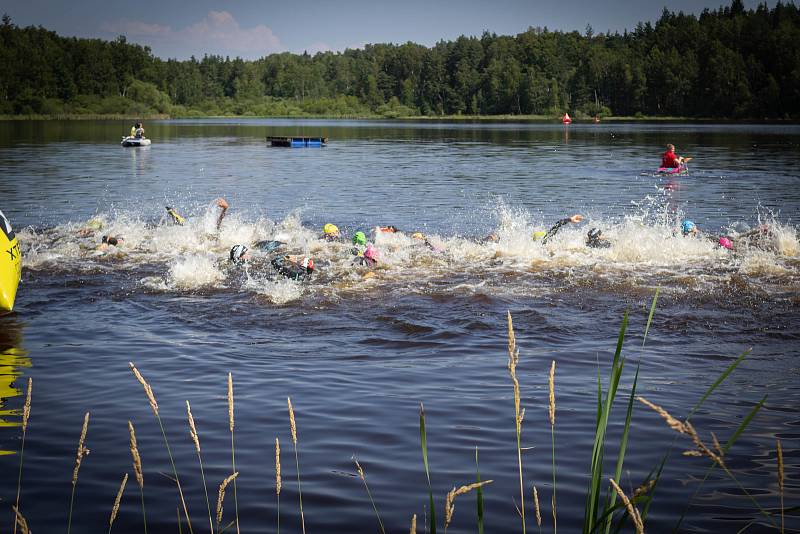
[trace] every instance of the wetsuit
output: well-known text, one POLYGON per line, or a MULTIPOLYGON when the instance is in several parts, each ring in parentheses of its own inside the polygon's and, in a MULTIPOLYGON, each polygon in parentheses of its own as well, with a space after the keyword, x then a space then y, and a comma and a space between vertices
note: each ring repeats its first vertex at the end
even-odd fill
POLYGON ((279 256, 272 259, 271 262, 272 266, 282 275, 287 278, 297 281, 302 281, 310 279, 312 272, 298 264, 289 260, 283 256, 279 256))
POLYGON ((587 233, 586 246, 593 248, 608 248, 612 245, 608 240, 601 238, 602 231, 593 228, 587 233))
POLYGON ((265 250, 267 252, 271 252, 287 244, 281 241, 273 240, 263 240, 265 241, 260 241, 254 244, 253 247, 261 250, 265 250))
POLYGON ((554 236, 561 228, 571 222, 571 218, 566 218, 558 221, 545 235, 542 239, 542 244, 546 244, 547 240, 554 236))

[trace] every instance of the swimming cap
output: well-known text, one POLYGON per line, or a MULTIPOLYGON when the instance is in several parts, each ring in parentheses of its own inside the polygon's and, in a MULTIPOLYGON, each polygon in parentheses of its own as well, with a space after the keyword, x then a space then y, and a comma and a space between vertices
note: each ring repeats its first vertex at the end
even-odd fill
POLYGON ((545 237, 547 233, 548 232, 542 231, 534 231, 531 236, 534 241, 539 240, 545 237))
POLYGON ((696 227, 695 223, 693 221, 689 220, 684 220, 682 224, 682 231, 683 235, 686 235, 692 232, 696 227))
POLYGON ((366 243, 366 237, 364 233, 365 232, 359 231, 354 234, 353 238, 352 243, 356 245, 365 245, 366 243))
POLYGON ((230 251, 230 261, 231 261, 237 264, 241 264, 244 263, 244 259, 241 258, 248 252, 248 248, 244 245, 238 244, 232 247, 230 251))
POLYGON ((729 238, 725 237, 720 237, 718 244, 722 247, 726 249, 731 250, 733 249, 733 244, 731 240, 729 238))
POLYGON ((329 235, 338 235, 339 231, 338 227, 330 223, 328 223, 324 225, 323 230, 324 234, 329 235))
POLYGON ((375 261, 377 261, 380 255, 379 251, 370 244, 369 244, 363 254, 365 258, 375 261))
POLYGON ((421 232, 414 232, 411 236, 411 238, 419 240, 424 240, 425 238, 424 234, 421 232))

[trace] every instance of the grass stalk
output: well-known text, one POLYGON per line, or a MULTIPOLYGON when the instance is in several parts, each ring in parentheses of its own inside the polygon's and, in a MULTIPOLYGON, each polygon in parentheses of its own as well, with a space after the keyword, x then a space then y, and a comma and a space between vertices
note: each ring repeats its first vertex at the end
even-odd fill
POLYGON ((364 484, 367 493, 370 501, 375 512, 379 525, 381 533, 385 534, 385 529, 379 513, 367 483, 366 480, 364 471, 357 459, 353 457, 359 476, 364 484))
POLYGON ((420 403, 420 414, 419 418, 421 447, 422 451, 423 461, 429 492, 429 503, 430 517, 428 521, 429 529, 430 534, 436 534, 436 525, 435 512, 430 474, 428 461, 426 428, 424 407, 422 403, 420 403))
POLYGON ((644 534, 644 528, 642 519, 640 513, 628 498, 613 478, 608 479, 615 492, 615 493, 619 495, 621 500, 625 506, 631 519, 635 526, 637 534, 644 534))
POLYGON ((144 533, 147 534, 147 526, 143 485, 143 474, 141 460, 136 439, 134 427, 130 421, 128 422, 130 446, 135 476, 140 489, 142 511, 143 517, 144 533))
POLYGON ((590 482, 587 494, 583 530, 583 534, 588 534, 593 531, 600 515, 599 504, 601 490, 605 436, 611 411, 624 365, 625 359, 621 357, 622 347, 628 322, 628 313, 626 312, 623 319, 612 364, 608 387, 604 403, 602 397, 602 390, 598 371, 598 406, 596 428, 590 468, 590 482))
MULTIPOLYGON (((232 375, 229 371, 227 384, 228 388, 227 392, 228 404, 229 426, 231 437, 231 439, 232 472, 236 473, 235 456, 234 433, 234 405, 233 388, 232 375)), ((233 480, 234 495, 235 511, 235 522, 237 534, 240 534, 237 490, 236 477, 233 480)))
POLYGON ((110 534, 115 520, 118 514, 122 496, 128 479, 128 473, 125 473, 124 477, 121 484, 115 499, 110 517, 109 522, 108 534, 110 534))
POLYGON ((521 518, 523 534, 526 534, 523 477, 521 455, 521 428, 524 415, 524 411, 520 411, 520 388, 516 370, 519 358, 519 352, 516 347, 515 334, 514 334, 512 317, 510 311, 507 312, 508 330, 508 351, 509 355, 508 368, 512 380, 514 393, 515 415, 515 423, 517 447, 520 501, 520 505, 519 510, 521 518))
MULTIPOLYGON (((477 512, 478 530, 478 534, 484 534, 484 510, 483 491, 481 486, 476 487, 476 504, 477 512)), ((481 480, 478 462, 478 449, 476 446, 475 452, 476 474, 476 483, 479 484, 481 480)))
POLYGON ((299 457, 297 443, 297 433, 295 417, 293 408, 290 397, 287 400, 290 422, 290 427, 296 463, 297 482, 298 488, 302 533, 305 534, 304 514, 303 510, 302 495, 300 479, 299 457))
POLYGON ((71 533, 71 523, 73 511, 74 499, 80 466, 81 466, 83 458, 90 452, 85 446, 85 441, 88 430, 89 417, 90 415, 88 411, 84 416, 84 421, 77 449, 75 465, 72 478, 72 487, 69 510, 67 534, 71 533))
POLYGON ((185 501, 176 467, 174 461, 162 421, 159 414, 158 405, 152 389, 132 362, 128 363, 134 375, 143 387, 151 408, 158 422, 171 465, 186 519, 190 534, 194 534, 190 519, 187 506, 185 501))
POLYGON ((195 421, 192 414, 189 401, 187 399, 186 403, 188 420, 190 431, 190 435, 194 444, 199 463, 204 490, 204 493, 207 504, 207 509, 210 528, 210 532, 213 534, 214 529, 209 497, 202 459, 199 437, 196 427, 195 421))
POLYGON ((410 533, 411 534, 416 534, 417 522, 417 518, 416 514, 413 514, 411 522, 410 533))
MULTIPOLYGON (((29 377, 25 403, 23 408, 22 429, 22 436, 20 452, 20 458, 19 465, 15 508, 19 511, 20 503, 21 484, 23 464, 25 444, 26 432, 30 415, 32 388, 32 378, 29 377)), ((13 533, 16 534, 17 528, 17 522, 15 519, 13 533)))
POLYGON ((555 414, 555 404, 554 381, 556 363, 553 359, 551 366, 549 376, 549 417, 551 428, 551 449, 553 490, 552 495, 552 513, 553 517, 554 533, 557 533, 557 519, 556 496, 556 475, 555 452, 555 440, 554 436, 555 414))
POLYGON ((779 439, 776 442, 777 468, 778 485, 780 502, 781 524, 780 530, 782 534, 784 533, 784 483, 785 479, 783 455, 781 443, 779 439))
POLYGON ((281 533, 280 532, 280 503, 281 481, 280 451, 280 446, 278 437, 276 437, 275 442, 275 462, 276 484, 277 510, 277 534, 281 533))

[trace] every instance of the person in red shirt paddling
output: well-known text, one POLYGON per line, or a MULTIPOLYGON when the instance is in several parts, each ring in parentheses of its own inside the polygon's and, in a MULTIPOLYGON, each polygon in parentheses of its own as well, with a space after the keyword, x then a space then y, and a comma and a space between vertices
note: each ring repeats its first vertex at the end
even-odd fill
POLYGON ((662 155, 662 159, 661 168, 679 168, 684 162, 684 158, 676 155, 675 152, 675 148, 673 144, 667 144, 667 151, 662 155))

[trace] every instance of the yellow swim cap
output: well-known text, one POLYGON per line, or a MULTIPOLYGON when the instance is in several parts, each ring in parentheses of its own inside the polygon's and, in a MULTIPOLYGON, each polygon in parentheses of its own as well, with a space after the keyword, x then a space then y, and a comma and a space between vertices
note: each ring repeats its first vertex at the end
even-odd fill
POLYGON ((531 236, 533 240, 537 241, 540 240, 546 236, 547 232, 543 231, 534 231, 531 236))
POLYGON ((425 237, 423 233, 419 232, 414 232, 411 236, 411 238, 419 240, 423 240, 425 237))
POLYGON ((330 223, 326 223, 323 228, 323 232, 327 235, 338 235, 339 231, 338 227, 330 223))

